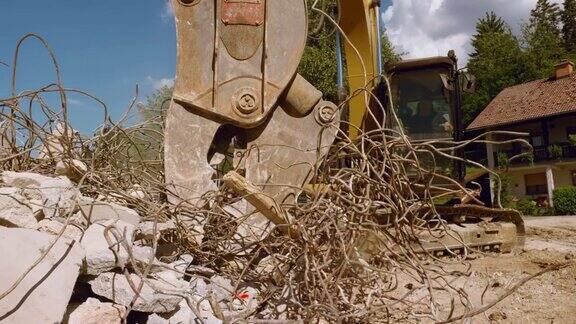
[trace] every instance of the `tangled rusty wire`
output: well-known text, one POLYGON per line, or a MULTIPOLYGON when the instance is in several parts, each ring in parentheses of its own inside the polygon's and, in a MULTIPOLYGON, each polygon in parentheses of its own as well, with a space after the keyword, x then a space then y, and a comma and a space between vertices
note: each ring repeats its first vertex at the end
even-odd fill
MULTIPOLYGON (((436 171, 436 158, 463 160, 452 153, 474 143, 497 143, 484 140, 485 135, 464 142, 438 141, 411 143, 402 131, 381 127, 352 140, 340 132, 341 140, 316 164, 315 183, 324 184, 326 189, 311 193, 300 187, 307 197, 302 203, 280 205, 281 211, 297 234, 288 236, 277 230, 268 232, 255 242, 245 243, 234 234, 243 219, 229 209, 243 197, 235 197, 225 188, 207 194, 195 205, 170 206, 167 202, 163 171, 163 116, 161 112, 135 125, 124 125, 134 112, 137 94, 120 122, 112 122, 104 103, 85 92, 63 87, 55 55, 41 37, 31 34, 22 38, 18 44, 12 67, 12 96, 0 100, 3 107, 2 118, 5 122, 1 161, 3 170, 28 171, 53 174, 57 160, 77 159, 89 166, 77 182, 83 195, 109 197, 137 210, 144 218, 154 221, 154 239, 149 243, 155 250, 164 244, 176 247, 173 253, 160 260, 171 261, 186 253, 193 254, 195 263, 234 281, 234 293, 250 285, 260 292, 257 306, 231 319, 226 317, 218 303, 207 297, 217 317, 228 322, 262 319, 308 322, 390 322, 402 320, 427 320, 437 322, 449 322, 476 315, 485 308, 473 304, 460 282, 471 275, 470 267, 464 262, 469 250, 434 209, 434 202, 439 198, 456 194, 474 196, 473 190, 463 187, 459 182, 436 171), (40 89, 16 93, 18 54, 21 44, 31 38, 37 39, 47 48, 56 68, 57 82, 40 89), (103 108, 103 123, 92 137, 81 137, 69 129, 66 93, 81 94, 92 99, 103 108), (462 243, 463 251, 450 251, 452 258, 439 258, 423 249, 423 237, 432 242, 449 235, 462 243), (59 123, 63 125, 56 143, 62 148, 56 158, 49 149, 46 157, 39 159, 43 147, 54 144, 53 133, 59 123), (53 110, 43 98, 52 92, 60 95, 60 110, 53 110), (157 225, 170 219, 177 223, 177 230, 161 233, 157 225), (206 224, 202 234, 187 225, 191 222, 206 224), (450 189, 434 187, 438 180, 451 184, 450 189), (241 253, 231 252, 234 245, 243 247, 241 253), (129 195, 130 190, 139 190, 140 195, 129 195), (422 156, 428 156, 428 163, 421 163, 422 156)), ((129 281, 137 296, 150 274, 154 260, 142 265, 136 261, 122 232, 110 225, 106 233, 110 246, 125 245, 132 266, 122 265, 124 275, 137 274, 141 283, 129 281)), ((376 101, 382 110, 384 106, 368 88, 348 97, 363 96, 369 101, 376 101)), ((186 291, 157 287, 162 292, 190 297, 186 291)), ((210 274, 196 268, 186 272, 210 280, 210 274)), ((494 174, 476 161, 464 161, 494 174)), ((198 304, 187 298, 190 308, 197 312, 198 304)), ((246 152, 255 155, 256 147, 246 152)), ((513 140, 528 145, 525 140, 513 140)))

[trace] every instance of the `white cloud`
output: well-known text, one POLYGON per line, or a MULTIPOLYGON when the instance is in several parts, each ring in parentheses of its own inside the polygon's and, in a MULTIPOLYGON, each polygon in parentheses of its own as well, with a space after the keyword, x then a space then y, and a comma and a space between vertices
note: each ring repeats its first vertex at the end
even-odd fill
MULTIPOLYGON (((515 33, 519 33, 521 24, 527 20, 531 10, 538 0, 392 0, 392 4, 383 14, 383 19, 391 42, 401 50, 407 52, 409 58, 444 55, 451 49, 455 50, 461 61, 461 65, 466 64, 471 48, 470 40, 475 30, 476 21, 488 11, 493 11, 504 18, 511 26, 515 33)), ((552 0, 559 3, 563 0, 552 0)))
POLYGON ((174 85, 174 78, 164 78, 158 79, 154 78, 151 76, 147 76, 146 79, 147 82, 152 85, 152 87, 156 90, 158 90, 164 87, 173 87, 174 85))
POLYGON ((172 5, 170 0, 164 0, 164 5, 160 14, 160 16, 165 23, 170 23, 173 21, 174 13, 172 5))

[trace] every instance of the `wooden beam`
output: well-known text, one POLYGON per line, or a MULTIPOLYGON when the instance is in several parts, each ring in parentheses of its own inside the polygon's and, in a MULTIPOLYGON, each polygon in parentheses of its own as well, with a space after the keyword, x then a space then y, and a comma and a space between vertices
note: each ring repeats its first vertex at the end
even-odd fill
POLYGON ((294 238, 296 238, 296 232, 290 228, 290 224, 284 216, 281 209, 273 198, 263 193, 261 190, 238 173, 231 171, 226 174, 222 179, 225 186, 233 191, 240 197, 244 198, 247 201, 253 206, 264 216, 278 227, 281 232, 294 238))

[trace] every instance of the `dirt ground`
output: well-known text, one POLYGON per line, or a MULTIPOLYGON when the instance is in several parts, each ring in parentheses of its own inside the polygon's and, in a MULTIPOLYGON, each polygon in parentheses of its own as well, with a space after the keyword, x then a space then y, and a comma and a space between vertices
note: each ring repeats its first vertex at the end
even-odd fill
POLYGON ((570 267, 554 272, 547 273, 528 282, 515 293, 493 308, 469 321, 469 323, 576 323, 576 215, 567 217, 534 217, 526 218, 527 236, 525 248, 520 252, 511 254, 483 256, 471 261, 474 273, 466 285, 470 290, 476 305, 482 305, 481 296, 487 283, 491 288, 484 298, 484 304, 494 299, 516 283, 522 278, 538 272, 551 265, 558 264, 571 263, 570 267))

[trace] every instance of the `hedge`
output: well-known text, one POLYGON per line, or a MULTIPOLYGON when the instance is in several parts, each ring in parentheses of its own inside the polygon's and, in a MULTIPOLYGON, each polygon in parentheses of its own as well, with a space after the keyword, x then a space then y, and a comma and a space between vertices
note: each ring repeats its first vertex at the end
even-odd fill
POLYGON ((561 187, 557 188, 554 192, 554 196, 553 201, 556 214, 561 215, 576 215, 576 187, 573 186, 569 187, 561 187))

